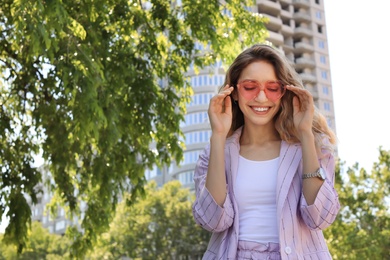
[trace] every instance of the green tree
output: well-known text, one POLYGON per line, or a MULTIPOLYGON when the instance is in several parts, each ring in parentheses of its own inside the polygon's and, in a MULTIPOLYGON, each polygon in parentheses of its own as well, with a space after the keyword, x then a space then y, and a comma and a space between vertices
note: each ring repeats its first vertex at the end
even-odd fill
POLYGON ((40 153, 49 166, 54 181, 50 184, 57 203, 68 208, 74 214, 79 214, 78 201, 83 199, 89 206, 82 224, 84 234, 72 229, 67 233, 75 242, 72 248, 74 254, 82 256, 94 242, 97 236, 108 228, 119 197, 123 192, 130 191, 133 195, 127 199, 132 202, 141 192, 145 183, 144 170, 155 165, 161 166, 181 159, 183 145, 180 141, 181 134, 179 125, 185 111, 185 105, 191 94, 191 88, 184 74, 192 61, 197 68, 221 60, 227 63, 245 46, 258 42, 263 42, 267 33, 263 23, 266 19, 250 12, 246 7, 254 5, 254 1, 242 0, 211 1, 207 0, 184 0, 180 1, 154 0, 150 1, 138 0, 0 0, 0 163, 1 167, 0 188, 0 215, 6 214, 9 219, 3 241, 17 244, 19 252, 26 245, 28 229, 31 222, 31 212, 23 194, 29 194, 34 204, 37 200, 36 184, 41 180, 41 175, 33 165, 35 155, 40 153), (195 50, 195 42, 205 45, 205 51, 195 50))
POLYGON ((93 259, 117 259, 122 256, 126 256, 135 259, 194 259, 203 255, 206 249, 210 234, 195 223, 192 214, 191 206, 195 196, 187 189, 182 187, 179 181, 173 181, 166 184, 161 188, 157 187, 155 182, 151 182, 145 187, 145 198, 137 198, 133 205, 129 206, 122 202, 117 209, 116 216, 108 233, 103 234, 96 247, 96 248, 90 256, 93 259))
POLYGON ((336 174, 337 178, 336 183, 336 188, 339 194, 339 199, 342 206, 341 210, 336 220, 325 232, 331 253, 335 259, 390 259, 390 177, 390 151, 386 151, 380 148, 379 153, 379 161, 374 163, 370 174, 364 168, 360 169, 358 163, 347 170, 346 178, 342 178, 339 166, 336 174))
POLYGON ((17 252, 17 247, 13 245, 7 245, 4 243, 1 244, 0 249, 0 259, 9 260, 17 260, 44 259, 48 260, 63 259, 69 259, 69 254, 68 249, 71 244, 69 240, 65 237, 49 233, 48 230, 42 227, 41 223, 37 222, 32 223, 31 233, 26 243, 26 246, 23 252, 19 254, 17 252))

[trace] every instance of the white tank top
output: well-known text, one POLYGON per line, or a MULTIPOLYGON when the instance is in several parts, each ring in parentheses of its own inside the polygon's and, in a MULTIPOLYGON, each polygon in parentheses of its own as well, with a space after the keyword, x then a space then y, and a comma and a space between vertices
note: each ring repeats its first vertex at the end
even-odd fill
POLYGON ((276 210, 276 194, 277 172, 279 157, 271 160, 263 161, 252 161, 240 156, 237 178, 234 187, 235 198, 238 204, 239 214, 239 240, 243 240, 264 243, 272 242, 279 243, 279 239, 276 210))

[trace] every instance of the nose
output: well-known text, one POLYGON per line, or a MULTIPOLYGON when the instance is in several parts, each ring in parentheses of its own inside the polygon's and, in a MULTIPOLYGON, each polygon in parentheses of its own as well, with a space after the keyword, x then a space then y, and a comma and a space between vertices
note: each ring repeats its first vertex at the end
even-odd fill
POLYGON ((264 102, 268 101, 268 99, 266 95, 264 90, 260 90, 259 94, 255 97, 255 100, 259 102, 264 102))

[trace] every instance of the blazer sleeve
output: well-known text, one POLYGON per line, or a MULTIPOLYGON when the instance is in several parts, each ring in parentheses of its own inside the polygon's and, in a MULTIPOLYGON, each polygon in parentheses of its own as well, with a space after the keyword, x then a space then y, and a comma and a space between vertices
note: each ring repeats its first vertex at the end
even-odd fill
POLYGON ((301 199, 301 204, 300 209, 302 217, 304 221, 309 228, 313 230, 320 230, 324 229, 333 223, 339 211, 340 207, 338 195, 334 187, 335 175, 335 160, 332 152, 326 149, 322 149, 322 155, 319 159, 320 165, 324 169, 326 174, 326 178, 318 193, 316 198, 313 204, 309 206, 302 192, 301 199))
POLYGON ((201 154, 196 165, 194 174, 195 188, 196 199, 195 200, 192 207, 193 215, 196 222, 205 229, 212 232, 221 232, 225 230, 230 227, 233 223, 234 213, 233 205, 230 197, 230 193, 227 185, 227 195, 224 203, 222 207, 217 204, 205 185, 207 175, 209 158, 210 150, 210 146, 208 145, 201 154))

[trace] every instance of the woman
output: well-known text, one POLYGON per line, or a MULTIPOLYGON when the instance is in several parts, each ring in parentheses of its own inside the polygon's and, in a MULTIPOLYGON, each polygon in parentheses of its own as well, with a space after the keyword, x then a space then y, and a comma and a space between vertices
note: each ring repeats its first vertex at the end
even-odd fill
POLYGON ((196 222, 213 233, 203 259, 331 259, 330 255, 321 230, 330 225, 334 220, 339 209, 338 195, 334 189, 334 167, 333 146, 336 140, 333 132, 329 129, 323 116, 316 111, 312 95, 304 88, 295 71, 278 51, 267 45, 258 44, 242 52, 235 60, 227 72, 224 86, 218 94, 211 99, 208 112, 212 130, 210 143, 200 156, 195 171, 195 178, 196 199, 193 206, 193 212, 196 222))

